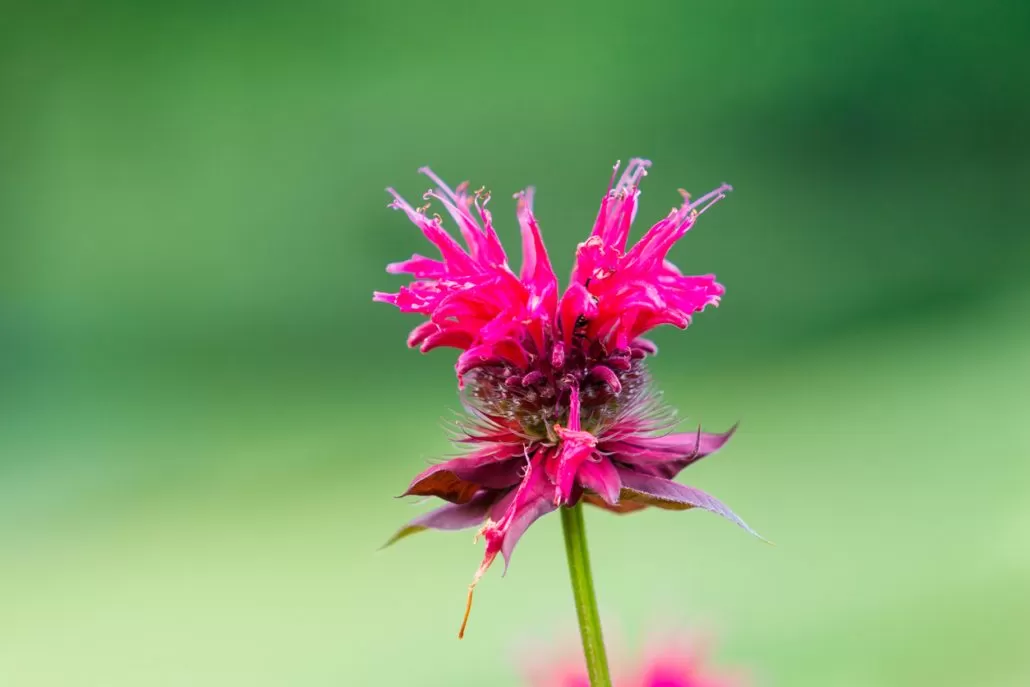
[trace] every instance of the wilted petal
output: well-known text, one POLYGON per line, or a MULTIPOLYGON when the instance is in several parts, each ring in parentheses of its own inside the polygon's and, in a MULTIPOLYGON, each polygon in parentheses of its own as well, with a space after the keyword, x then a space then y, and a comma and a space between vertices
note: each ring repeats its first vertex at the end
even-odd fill
POLYGON ((523 535, 534 522, 544 515, 553 511, 557 508, 552 501, 549 485, 535 490, 533 498, 528 500, 512 519, 505 535, 501 548, 501 552, 505 562, 505 573, 510 564, 512 554, 517 544, 523 535))
POLYGON ((551 496, 552 489, 542 465, 546 457, 546 451, 542 449, 527 463, 525 475, 519 487, 489 510, 491 517, 503 501, 507 507, 499 520, 488 519, 481 532, 486 541, 485 555, 470 585, 465 615, 459 633, 459 638, 463 636, 470 612, 473 592, 478 582, 492 564, 499 552, 504 557, 506 570, 510 562, 511 555, 520 538, 535 520, 556 508, 551 496))
POLYGON ((497 553, 502 553, 507 567, 511 554, 522 535, 535 520, 556 508, 552 498, 552 487, 542 466, 546 454, 542 450, 526 466, 526 471, 521 484, 510 499, 502 516, 496 522, 488 521, 483 530, 487 545, 484 560, 476 579, 489 567, 497 553))
POLYGON ((418 475, 402 496, 436 496, 452 503, 467 503, 479 489, 480 485, 459 478, 454 472, 435 466, 418 475))

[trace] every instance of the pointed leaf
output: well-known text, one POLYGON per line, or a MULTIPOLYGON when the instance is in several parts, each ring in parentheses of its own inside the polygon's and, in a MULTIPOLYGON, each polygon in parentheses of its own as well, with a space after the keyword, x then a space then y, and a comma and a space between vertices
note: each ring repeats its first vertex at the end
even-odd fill
POLYGON ((641 502, 668 510, 685 510, 697 507, 724 517, 757 537, 762 538, 730 509, 716 498, 698 489, 658 477, 648 475, 624 468, 617 468, 622 482, 622 499, 641 502))

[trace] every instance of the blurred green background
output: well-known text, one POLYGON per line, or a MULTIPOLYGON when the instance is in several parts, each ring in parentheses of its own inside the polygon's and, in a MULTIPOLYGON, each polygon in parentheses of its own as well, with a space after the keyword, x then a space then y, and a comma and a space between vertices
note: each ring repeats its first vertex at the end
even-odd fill
POLYGON ((722 662, 748 667, 761 686, 1030 685, 1030 438, 1022 425, 1030 408, 1030 192, 1030 6, 1020 2, 952 3, 904 0, 890 3, 505 3, 5 3, 0 41, 0 685, 516 685, 521 643, 571 636, 574 618, 557 518, 542 519, 522 541, 506 579, 495 569, 481 584, 466 641, 455 640, 467 584, 482 555, 466 534, 425 534, 377 553, 388 534, 425 507, 393 499, 427 460, 453 452, 440 426, 457 404, 450 351, 421 356, 403 346, 412 319, 371 301, 371 291, 399 285, 382 266, 426 248, 416 229, 386 207, 388 184, 415 200, 428 184, 414 170, 427 163, 452 183, 466 178, 494 190, 494 217, 510 249, 517 247, 512 192, 535 183, 538 213, 557 268, 567 274, 575 244, 587 234, 614 159, 653 158, 638 223, 654 221, 678 200, 677 186, 701 193, 726 180, 737 187, 672 254, 685 271, 716 272, 729 289, 721 308, 700 315, 689 332, 659 331, 655 378, 684 417, 717 431, 740 419, 743 427, 725 451, 681 476, 722 498, 778 546, 769 548, 705 513, 587 514, 601 604, 611 632, 629 649, 652 627, 684 624, 717 634, 722 662))

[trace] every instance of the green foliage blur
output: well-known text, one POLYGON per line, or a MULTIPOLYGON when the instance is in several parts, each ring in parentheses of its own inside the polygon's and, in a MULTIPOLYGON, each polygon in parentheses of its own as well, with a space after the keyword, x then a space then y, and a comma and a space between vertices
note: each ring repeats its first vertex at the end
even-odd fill
POLYGON ((614 654, 628 653, 653 631, 684 625, 717 636, 718 661, 749 669, 757 686, 1030 685, 1027 625, 1030 620, 1030 440, 1022 425, 1030 408, 1030 192, 1030 4, 1017 2, 729 3, 132 3, 6 3, 0 38, 0 686, 518 685, 520 665, 545 658, 524 644, 574 642, 574 619, 557 518, 543 518, 524 538, 505 579, 497 568, 481 583, 466 640, 455 640, 467 586, 482 553, 469 534, 424 533, 383 552, 376 547, 424 507, 392 498, 428 460, 455 453, 443 430, 458 406, 450 352, 420 356, 403 345, 414 320, 370 299, 399 285, 382 267, 428 247, 402 215, 386 209, 388 185, 415 201, 427 186, 418 166, 492 189, 494 219, 510 249, 517 249, 512 193, 531 183, 553 261, 566 274, 577 242, 587 234, 615 159, 652 158, 636 231, 676 204, 678 186, 701 193, 726 180, 736 187, 672 253, 685 272, 715 272, 729 289, 721 307, 698 316, 689 332, 660 331, 654 378, 685 421, 718 430, 743 422, 729 448, 680 477, 723 498, 777 546, 766 546, 707 513, 588 514, 596 580, 614 654))

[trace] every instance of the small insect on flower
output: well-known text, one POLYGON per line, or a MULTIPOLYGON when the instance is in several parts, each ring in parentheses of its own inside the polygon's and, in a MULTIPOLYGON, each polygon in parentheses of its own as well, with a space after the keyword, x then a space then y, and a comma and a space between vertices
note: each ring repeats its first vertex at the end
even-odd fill
MULTIPOLYGON (((613 687, 743 687, 750 683, 739 670, 725 670, 713 668, 708 660, 709 642, 702 637, 682 634, 656 637, 648 641, 642 656, 634 662, 619 662, 614 666, 613 687)), ((525 680, 528 687, 591 687, 582 654, 573 647, 567 652, 544 661, 534 660, 526 661, 525 680)))
POLYGON ((408 345, 426 352, 443 346, 460 349, 455 371, 468 413, 459 442, 468 448, 466 455, 431 466, 413 480, 403 495, 436 496, 448 503, 415 519, 396 533, 389 543, 424 529, 454 530, 477 527, 485 542, 485 555, 471 583, 460 635, 464 634, 474 586, 500 553, 507 564, 520 537, 541 515, 582 501, 621 514, 652 506, 669 510, 706 509, 752 531, 722 503, 702 491, 672 481, 682 469, 719 449, 733 433, 675 432, 672 413, 660 406, 651 390, 645 359, 658 350, 643 334, 665 323, 686 329, 694 314, 719 302, 724 290, 713 275, 685 276, 666 257, 670 249, 730 187, 722 186, 694 201, 683 191, 683 201, 629 249, 627 243, 648 161, 634 158, 617 182, 617 163, 590 236, 578 246, 569 286, 560 292, 533 210, 533 189, 516 194, 516 213, 521 230, 523 261, 517 274, 510 266, 487 209, 489 194, 481 190, 469 195, 467 182, 452 190, 427 167, 419 170, 436 184, 424 197, 441 205, 460 230, 463 247, 426 208, 415 209, 392 189, 392 208, 403 211, 440 253, 440 260, 419 255, 387 267, 389 274, 408 273, 415 279, 395 293, 375 292, 374 299, 426 318, 408 336, 408 345))

